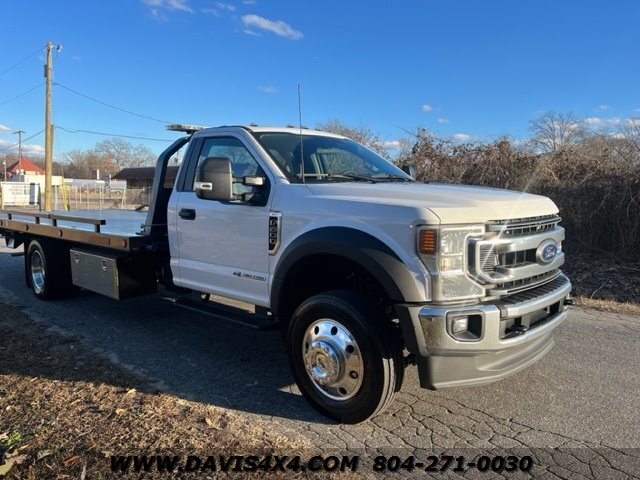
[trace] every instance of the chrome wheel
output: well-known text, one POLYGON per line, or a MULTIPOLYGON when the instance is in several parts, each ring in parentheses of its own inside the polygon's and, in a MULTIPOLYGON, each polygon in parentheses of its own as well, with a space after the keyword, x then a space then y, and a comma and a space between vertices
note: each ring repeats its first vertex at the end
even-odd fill
POLYGON ((34 250, 31 254, 30 260, 30 264, 31 282, 35 293, 40 294, 44 291, 45 285, 45 269, 44 260, 39 250, 34 250))
POLYGON ((361 386, 364 372, 364 365, 361 352, 355 339, 348 329, 338 322, 330 319, 320 319, 311 324, 306 331, 303 338, 302 351, 305 369, 315 388, 325 396, 335 400, 342 401, 350 399, 357 393, 361 386))

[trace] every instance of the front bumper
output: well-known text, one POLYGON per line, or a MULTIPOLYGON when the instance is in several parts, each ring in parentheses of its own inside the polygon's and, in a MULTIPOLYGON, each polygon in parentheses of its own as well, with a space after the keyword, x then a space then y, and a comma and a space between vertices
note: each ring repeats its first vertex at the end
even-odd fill
POLYGON ((397 310, 406 343, 409 350, 416 355, 420 381, 422 388, 439 389, 475 385, 492 382, 514 373, 535 362, 547 353, 553 345, 553 330, 565 320, 567 313, 565 303, 571 290, 571 282, 561 273, 557 278, 546 284, 493 302, 461 307, 398 305, 397 310), (475 335, 456 337, 451 332, 451 318, 466 315, 474 319, 475 335))

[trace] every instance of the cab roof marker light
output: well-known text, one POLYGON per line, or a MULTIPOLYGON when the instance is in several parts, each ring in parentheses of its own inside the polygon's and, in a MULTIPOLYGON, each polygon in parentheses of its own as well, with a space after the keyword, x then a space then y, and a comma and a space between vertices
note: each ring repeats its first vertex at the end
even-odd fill
POLYGON ((182 132, 186 133, 191 134, 204 129, 208 128, 210 127, 194 125, 186 124, 171 124, 166 126, 166 130, 171 131, 182 132))

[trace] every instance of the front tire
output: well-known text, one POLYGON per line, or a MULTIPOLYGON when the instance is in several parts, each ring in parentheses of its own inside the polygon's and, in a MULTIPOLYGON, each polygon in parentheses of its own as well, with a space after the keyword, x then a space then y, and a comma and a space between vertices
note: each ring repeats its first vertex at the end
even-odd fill
POLYGON ((396 392, 400 390, 403 377, 403 355, 398 330, 367 297, 357 292, 345 290, 336 290, 313 296, 301 304, 294 313, 289 327, 288 342, 289 359, 295 379, 303 395, 315 409, 324 415, 342 423, 360 423, 378 414, 391 403, 396 392))

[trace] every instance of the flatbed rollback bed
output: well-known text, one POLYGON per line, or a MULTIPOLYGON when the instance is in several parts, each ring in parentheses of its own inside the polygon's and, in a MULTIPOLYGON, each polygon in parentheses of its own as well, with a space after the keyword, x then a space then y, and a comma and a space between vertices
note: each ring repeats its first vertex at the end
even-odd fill
POLYGON ((167 238, 167 206, 172 189, 165 186, 166 170, 170 157, 189 141, 190 135, 178 139, 158 158, 155 172, 150 204, 147 212, 132 210, 80 210, 72 212, 34 212, 26 210, 0 210, 0 235, 4 236, 7 247, 14 248, 24 245, 26 282, 38 298, 49 299, 64 297, 77 286, 117 299, 122 299, 157 292, 158 282, 172 286, 169 264, 169 250, 167 238))

